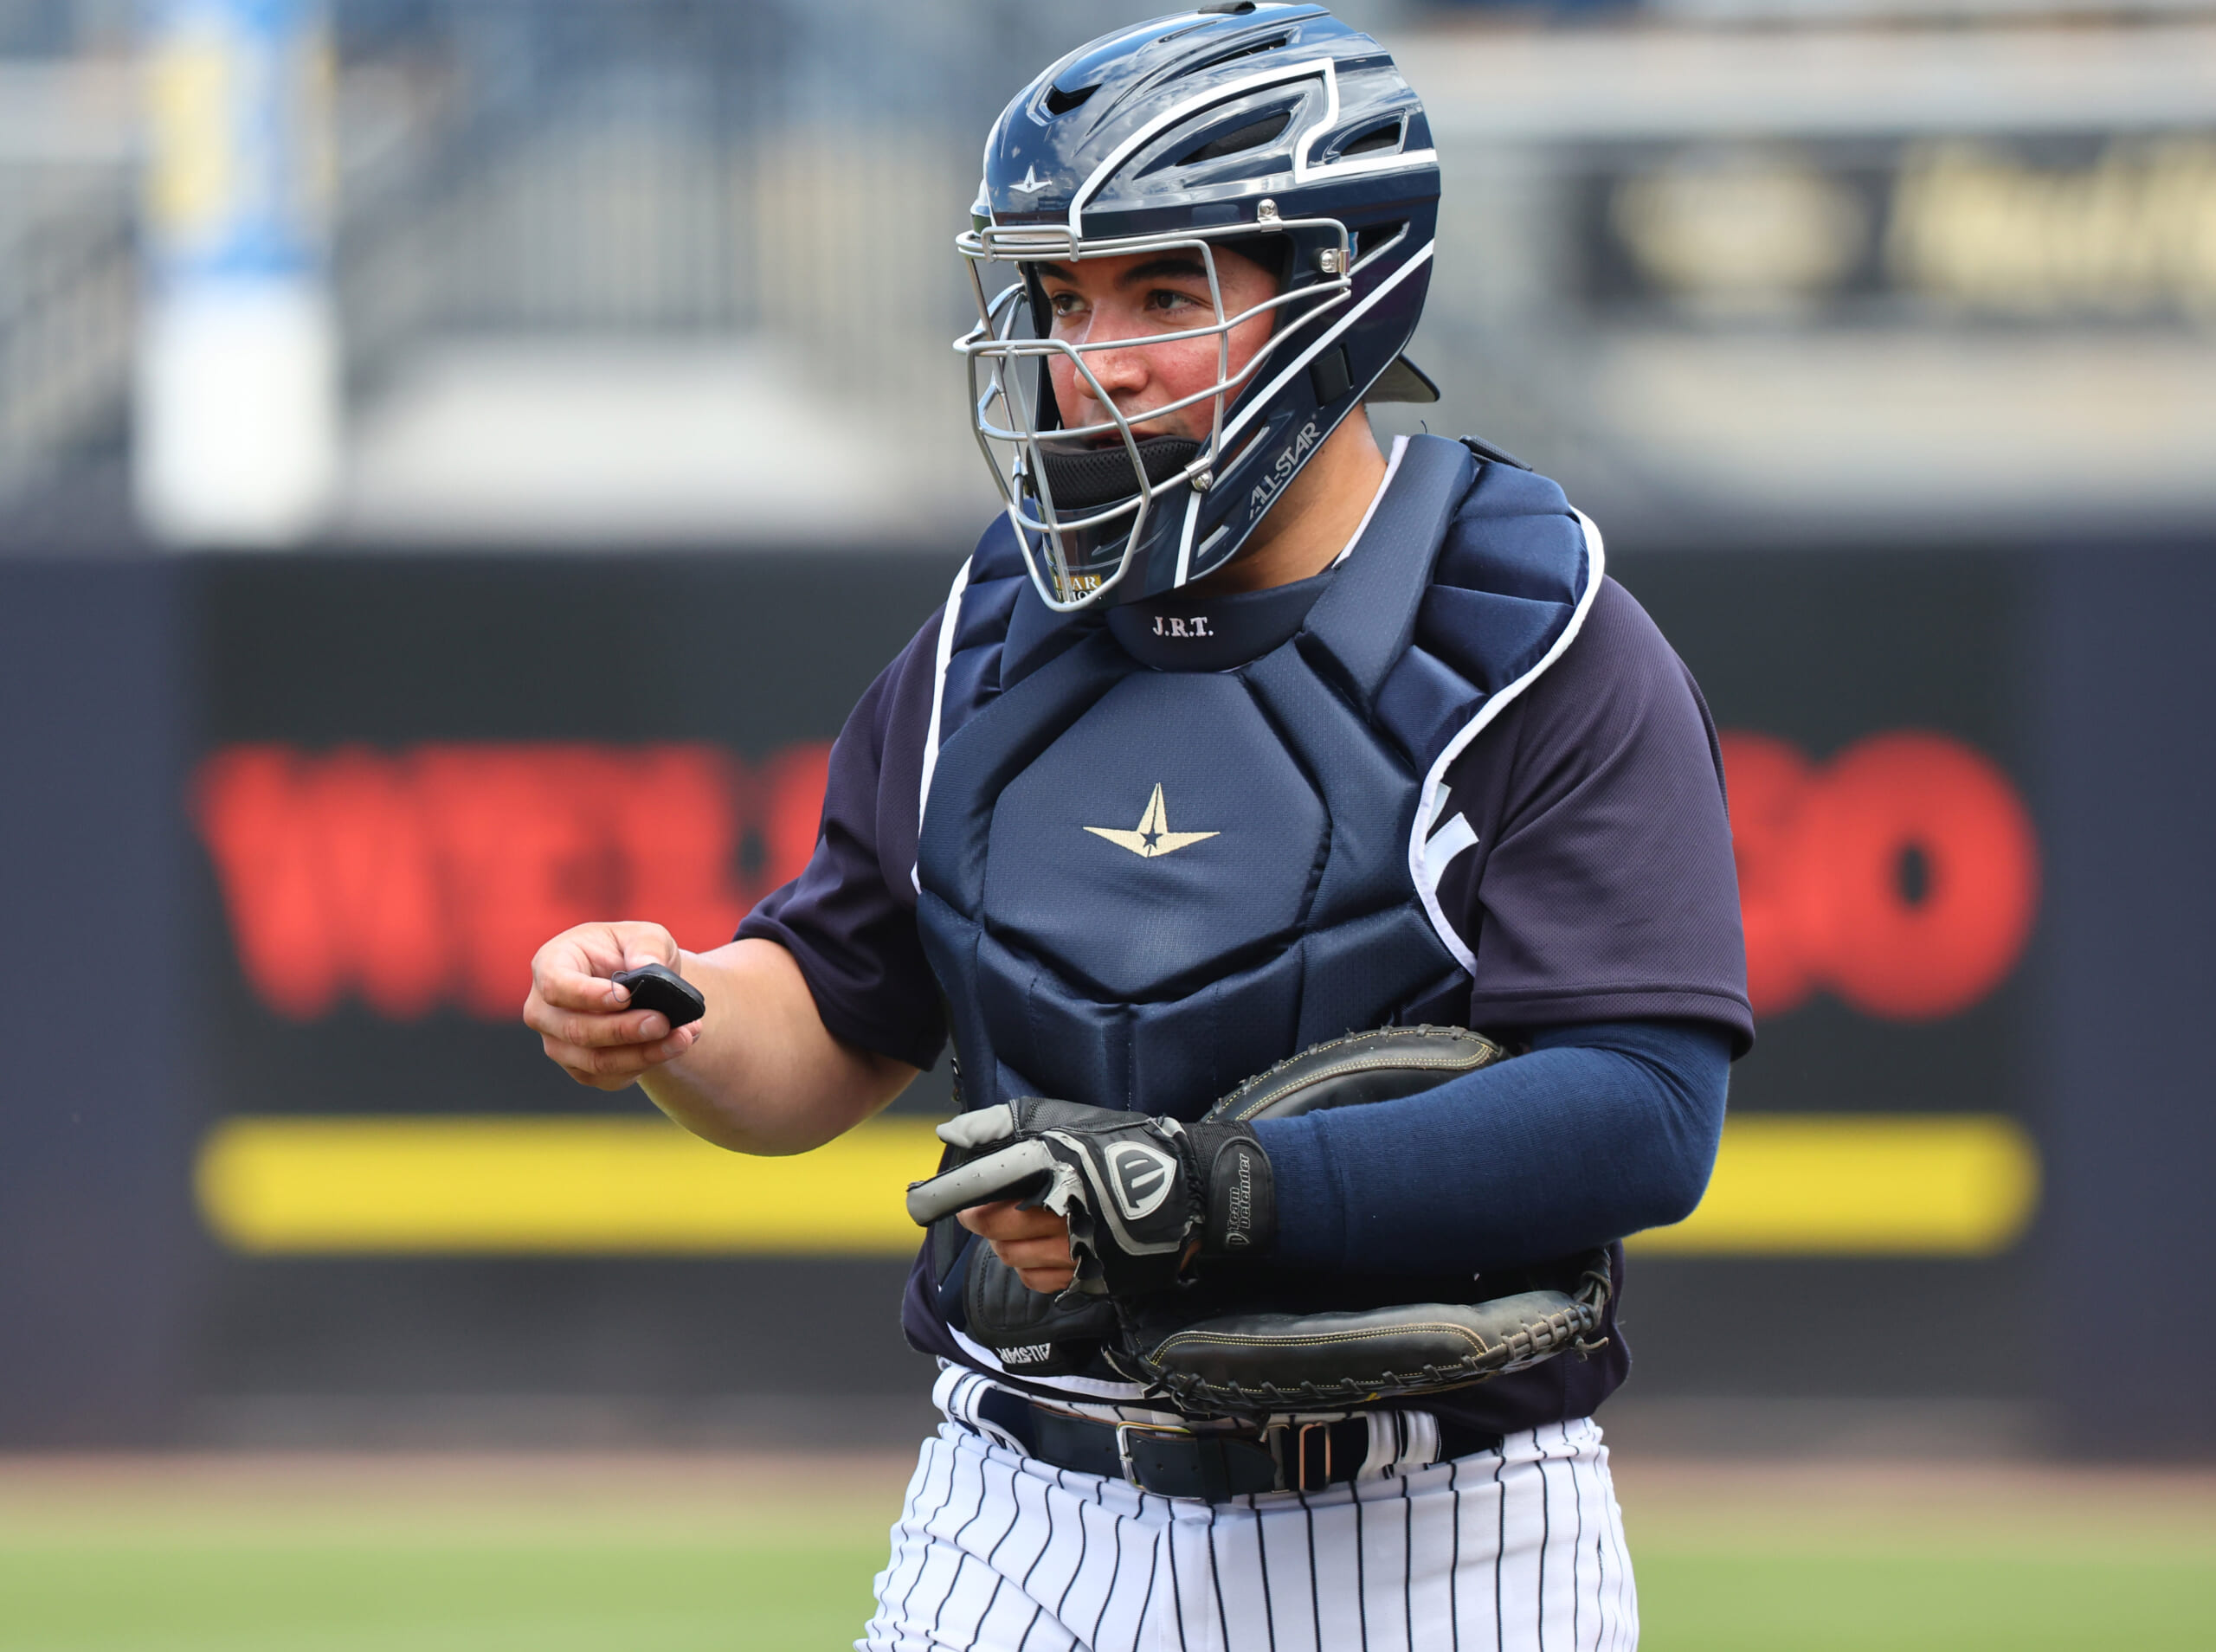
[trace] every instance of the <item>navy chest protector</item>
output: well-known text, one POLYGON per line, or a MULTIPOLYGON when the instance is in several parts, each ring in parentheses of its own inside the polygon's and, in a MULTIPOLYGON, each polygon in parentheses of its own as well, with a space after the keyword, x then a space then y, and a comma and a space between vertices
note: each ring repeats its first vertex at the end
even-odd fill
MULTIPOLYGON (((1459 442, 1412 438, 1369 525, 1289 640, 1227 672, 1161 672, 1139 664, 1097 620, 1053 617, 1034 596, 1005 524, 980 547, 942 639, 942 683, 917 872, 920 935, 947 1001, 965 1109, 1029 1094, 1193 1120, 1246 1080, 1315 1044, 1372 1028, 1466 1019, 1469 978, 1459 938, 1434 919, 1438 851, 1427 842, 1444 773, 1496 703, 1511 699, 1567 646, 1601 576, 1597 550, 1552 481, 1502 464, 1479 465, 1459 442)), ((937 1243, 940 1315, 959 1320, 957 1235, 937 1243)))

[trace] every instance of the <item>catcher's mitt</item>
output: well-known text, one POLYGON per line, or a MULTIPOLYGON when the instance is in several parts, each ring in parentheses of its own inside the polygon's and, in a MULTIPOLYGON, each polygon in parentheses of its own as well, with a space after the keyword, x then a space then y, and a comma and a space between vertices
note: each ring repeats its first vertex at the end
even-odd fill
POLYGON ((1601 1323, 1613 1287, 1605 1250, 1498 1282, 1487 1297, 1483 1284, 1433 1280, 1414 1286, 1451 1299, 1374 1307, 1375 1294, 1317 1311, 1314 1282, 1237 1262, 1234 1246, 1204 1244, 1199 1278, 1178 1279, 1176 1260, 1204 1224, 1205 1200, 1169 1200, 1153 1220, 1169 1223, 1156 1244, 1163 1264, 1147 1274, 1126 1258, 1088 1269, 1079 1231, 1113 1196, 1103 1168, 1110 1155, 1163 1139, 1157 1158, 1193 1158, 1189 1179, 1197 1185, 1201 1161, 1221 1166, 1257 1121, 1405 1097, 1506 1058, 1501 1045, 1461 1028, 1413 1027, 1362 1032, 1314 1046, 1240 1085, 1193 1126, 1028 1098, 949 1125, 950 1163, 939 1176, 911 1189, 911 1214, 928 1222, 1004 1187, 1020 1170, 1035 1180, 1040 1203, 1063 1193, 1081 1267, 1079 1283, 1055 1298, 1027 1290, 988 1247, 971 1247, 963 1295, 970 1332, 1016 1374, 1067 1374, 1106 1365, 1193 1415, 1243 1415, 1342 1409, 1469 1385, 1585 1345, 1601 1323), (999 1144, 1025 1123, 1072 1127, 1009 1148, 999 1144))
MULTIPOLYGON (((1111 1363, 1192 1415, 1242 1415, 1338 1409, 1466 1386, 1585 1346, 1601 1323, 1613 1290, 1607 1251, 1597 1250, 1567 1265, 1569 1289, 1530 1289, 1478 1301, 1420 1303, 1318 1313, 1285 1312, 1261 1306, 1180 1316, 1174 1291, 1126 1304, 1120 1336, 1106 1353, 1111 1363)), ((1317 1045, 1248 1081, 1211 1109, 1204 1122, 1240 1124, 1413 1095, 1506 1057, 1501 1046, 1472 1032, 1416 1026, 1363 1032, 1317 1045)))

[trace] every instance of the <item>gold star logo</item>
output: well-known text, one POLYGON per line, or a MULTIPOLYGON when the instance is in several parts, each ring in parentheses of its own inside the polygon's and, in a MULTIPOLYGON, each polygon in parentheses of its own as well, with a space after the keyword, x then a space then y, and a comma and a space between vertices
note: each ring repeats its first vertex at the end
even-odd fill
POLYGON ((1166 854, 1220 834, 1214 831, 1174 832, 1168 830, 1163 787, 1157 783, 1136 831, 1089 826, 1082 829, 1147 858, 1166 854))

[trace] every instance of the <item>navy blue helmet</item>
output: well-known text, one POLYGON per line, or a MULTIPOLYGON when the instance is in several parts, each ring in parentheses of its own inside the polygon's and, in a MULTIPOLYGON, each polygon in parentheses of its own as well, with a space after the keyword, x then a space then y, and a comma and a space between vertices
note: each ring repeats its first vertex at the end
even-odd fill
POLYGON ((1425 112, 1384 48, 1316 5, 1218 3, 1105 35, 1053 65, 1011 102, 989 133, 972 229, 957 241, 972 273, 982 321, 957 346, 968 357, 976 427, 1043 597, 1059 611, 1158 595, 1221 568, 1332 430, 1364 400, 1435 400, 1436 391, 1401 355, 1416 327, 1427 285, 1440 190, 1425 112), (1102 350, 1131 350, 1133 338, 1069 342, 1054 337, 1040 267, 1145 252, 1197 259, 1215 308, 1212 324, 1137 340, 1138 348, 1207 337, 1217 345, 1220 370, 1205 389, 1160 406, 1119 409, 1086 360, 1102 350), (1275 295, 1235 313, 1226 310, 1218 254, 1229 249, 1257 260, 1276 280, 1275 295), (1107 416, 1087 426, 1066 421, 1047 371, 1059 357, 1107 416), (1250 363, 1233 368, 1231 331, 1266 313, 1271 334, 1250 363), (1206 415, 1179 421, 1185 434, 1143 428, 1189 407, 1206 415))

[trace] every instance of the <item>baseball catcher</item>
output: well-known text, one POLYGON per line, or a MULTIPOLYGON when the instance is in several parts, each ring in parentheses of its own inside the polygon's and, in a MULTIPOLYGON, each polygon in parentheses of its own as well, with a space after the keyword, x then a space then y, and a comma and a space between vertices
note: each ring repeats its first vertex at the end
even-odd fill
POLYGON ((978 321, 960 342, 970 419, 1004 503, 932 614, 855 708, 834 749, 812 863, 712 953, 685 954, 653 922, 583 925, 542 948, 525 1018, 581 1083, 631 1084, 710 1141, 753 1154, 805 1151, 871 1115, 952 1045, 957 1102, 940 1172, 909 1191, 924 1237, 901 1308, 908 1340, 938 1360, 941 1429, 925 1443, 862 1648, 1112 1649, 1633 1645, 1637 1609, 1596 1411, 1625 1379, 1623 1236, 1684 1218, 1705 1187, 1722 1124, 1730 1062, 1752 1042, 1731 849, 1713 728, 1691 675, 1607 568, 1601 534, 1552 482, 1481 440, 1375 439, 1368 407, 1437 394, 1408 356, 1433 267, 1440 180, 1424 105, 1385 48, 1317 6, 1222 0, 1086 43, 1041 71, 994 120, 958 255, 973 277, 978 321), (655 964, 698 989, 705 1013, 681 1026, 613 979, 655 964))

